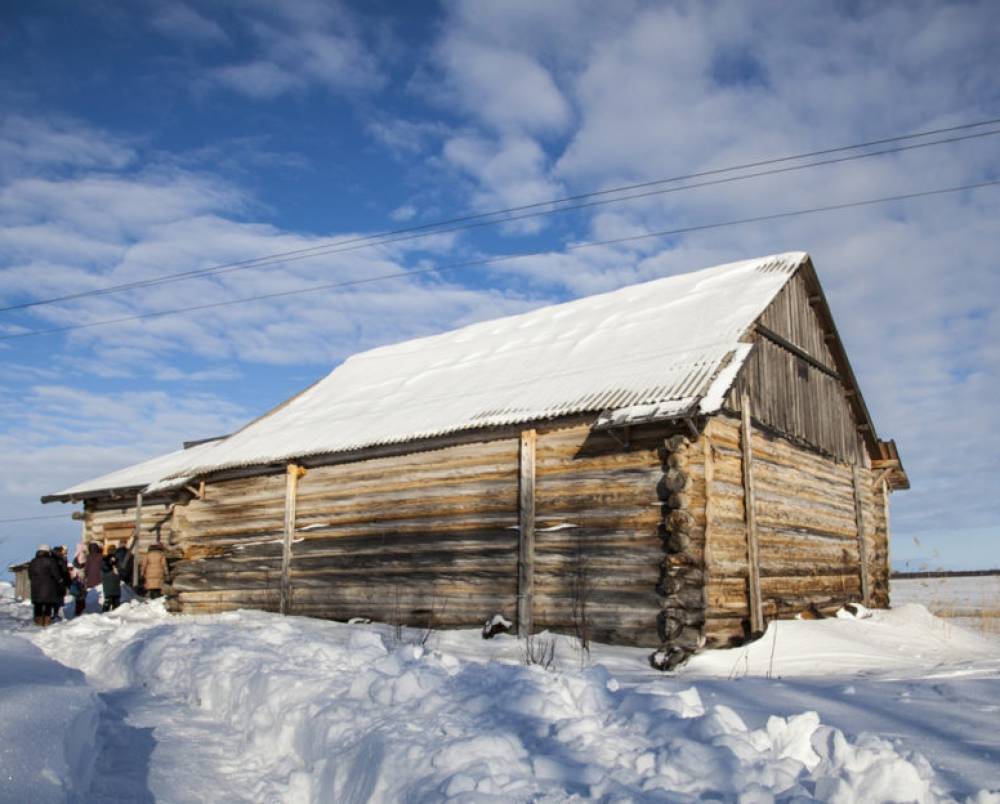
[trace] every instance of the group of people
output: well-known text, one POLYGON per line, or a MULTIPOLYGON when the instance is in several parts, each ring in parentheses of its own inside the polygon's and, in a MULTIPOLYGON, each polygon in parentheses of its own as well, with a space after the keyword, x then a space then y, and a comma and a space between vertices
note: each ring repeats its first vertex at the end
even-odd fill
MULTIPOLYGON (((102 611, 106 612, 117 608, 121 601, 123 576, 127 577, 131 559, 130 553, 123 545, 109 546, 103 554, 99 543, 93 542, 88 545, 79 544, 72 561, 68 560, 65 547, 40 544, 34 558, 29 562, 28 569, 35 624, 43 627, 60 618, 67 595, 73 598, 75 617, 85 613, 88 591, 101 585, 103 596, 102 611)), ((160 597, 166 574, 166 560, 162 545, 154 542, 146 551, 140 566, 146 596, 152 599, 160 597)))

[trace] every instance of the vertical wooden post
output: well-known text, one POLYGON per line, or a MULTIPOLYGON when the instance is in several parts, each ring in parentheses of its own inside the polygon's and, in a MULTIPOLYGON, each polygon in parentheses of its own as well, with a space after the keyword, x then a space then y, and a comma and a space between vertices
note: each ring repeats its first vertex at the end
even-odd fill
POLYGON ((140 550, 141 524, 143 501, 143 496, 141 492, 136 494, 136 502, 134 539, 131 553, 132 555, 132 579, 131 583, 133 590, 138 586, 139 578, 140 550))
MULTIPOLYGON (((891 574, 891 540, 890 517, 890 505, 889 500, 890 492, 887 480, 883 479, 882 483, 883 505, 884 510, 885 552, 885 568, 887 579, 887 595, 889 594, 888 579, 891 574)), ((886 606, 890 602, 887 597, 886 606)))
POLYGON ((752 468, 752 435, 750 401, 748 393, 744 392, 741 398, 742 417, 741 422, 741 440, 743 484, 747 541, 748 571, 748 591, 751 634, 761 634, 764 630, 764 625, 760 579, 758 537, 755 512, 755 499, 752 468))
POLYGON ((853 465, 853 484, 859 558, 859 567, 862 597, 863 604, 867 607, 871 606, 870 582, 869 577, 869 565, 865 535, 865 522, 862 497, 861 496, 861 486, 860 467, 853 465))
POLYGON ((535 527, 535 471, 536 431, 532 429, 521 432, 520 440, 519 461, 519 529, 518 552, 518 598, 517 602, 518 636, 524 639, 532 634, 533 596, 533 578, 535 527))
POLYGON ((291 591, 290 580, 290 567, 292 555, 292 546, 295 530, 298 480, 306 473, 305 469, 293 463, 289 463, 286 468, 286 488, 284 514, 284 532, 280 587, 279 610, 282 615, 287 615, 289 611, 291 591))
POLYGON ((708 590, 713 565, 712 544, 712 523, 714 515, 712 488, 714 481, 714 459, 713 448, 706 428, 706 432, 702 436, 704 460, 705 512, 703 563, 703 578, 702 582, 704 606, 707 615, 709 607, 708 590))

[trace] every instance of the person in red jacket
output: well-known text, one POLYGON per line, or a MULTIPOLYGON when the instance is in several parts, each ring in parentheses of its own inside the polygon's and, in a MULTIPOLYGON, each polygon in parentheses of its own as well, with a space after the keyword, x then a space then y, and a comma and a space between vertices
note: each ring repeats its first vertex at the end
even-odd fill
POLYGON ((95 542, 91 542, 88 547, 88 551, 84 569, 84 576, 86 585, 88 589, 95 587, 101 584, 102 580, 102 562, 103 558, 100 545, 95 542))

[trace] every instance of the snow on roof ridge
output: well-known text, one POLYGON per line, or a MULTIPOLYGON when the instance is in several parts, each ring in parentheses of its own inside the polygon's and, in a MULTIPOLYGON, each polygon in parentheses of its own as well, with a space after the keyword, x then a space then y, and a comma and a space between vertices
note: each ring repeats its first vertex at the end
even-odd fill
POLYGON ((549 419, 572 414, 632 409, 635 416, 716 412, 748 353, 738 340, 809 255, 799 250, 737 261, 683 274, 678 274, 364 351, 349 357, 317 383, 220 442, 215 443, 149 487, 150 492, 177 486, 180 478, 319 455, 343 453, 475 429, 549 419))
POLYGON ((734 269, 753 266, 759 270, 776 270, 797 268, 810 255, 804 251, 788 251, 760 257, 733 261, 684 273, 660 277, 565 301, 536 307, 526 311, 470 323, 456 328, 374 347, 348 356, 342 363, 375 356, 382 352, 393 352, 407 345, 429 344, 437 340, 455 337, 459 335, 517 320, 526 320, 543 313, 547 316, 556 315, 561 311, 632 292, 655 285, 711 273, 722 273, 734 269))

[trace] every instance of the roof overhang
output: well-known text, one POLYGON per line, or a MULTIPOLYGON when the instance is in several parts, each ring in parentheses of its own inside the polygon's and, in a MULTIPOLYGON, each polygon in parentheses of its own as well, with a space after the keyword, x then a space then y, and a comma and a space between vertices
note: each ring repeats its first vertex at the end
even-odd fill
POLYGON ((910 483, 906 472, 899 457, 898 451, 894 440, 880 441, 878 443, 880 457, 871 459, 872 469, 879 473, 877 478, 876 485, 882 480, 886 481, 891 490, 905 490, 910 488, 910 483))

